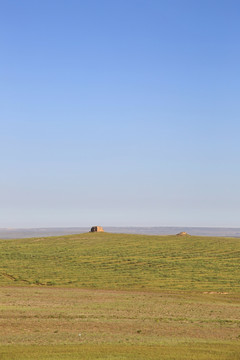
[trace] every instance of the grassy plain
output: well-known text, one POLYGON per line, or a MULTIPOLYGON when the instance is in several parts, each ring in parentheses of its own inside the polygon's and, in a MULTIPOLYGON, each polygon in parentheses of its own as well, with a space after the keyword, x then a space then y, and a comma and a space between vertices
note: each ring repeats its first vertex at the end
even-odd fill
POLYGON ((240 248, 240 240, 236 238, 183 237, 171 236, 152 236, 100 233, 88 233, 84 234, 58 237, 13 240, 0 240, 0 285, 42 285, 104 289, 117 289, 157 291, 162 290, 175 290, 235 292, 240 292, 239 260, 240 248))
POLYGON ((240 239, 224 238, 126 235, 122 234, 82 234, 71 236, 14 240, 0 240, 0 343, 0 358, 4 360, 24 360, 33 359, 40 360, 111 359, 213 360, 240 360, 240 320, 239 261, 240 239))

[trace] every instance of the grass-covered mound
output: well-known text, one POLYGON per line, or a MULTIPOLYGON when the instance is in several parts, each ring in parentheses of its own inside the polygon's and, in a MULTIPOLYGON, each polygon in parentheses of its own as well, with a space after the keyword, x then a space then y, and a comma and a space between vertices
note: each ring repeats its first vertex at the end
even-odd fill
POLYGON ((155 290, 190 290, 212 292, 238 292, 240 281, 239 264, 240 240, 236 238, 179 236, 153 236, 101 233, 88 233, 84 234, 54 237, 10 240, 0 240, 0 285, 39 285, 107 289, 155 290))

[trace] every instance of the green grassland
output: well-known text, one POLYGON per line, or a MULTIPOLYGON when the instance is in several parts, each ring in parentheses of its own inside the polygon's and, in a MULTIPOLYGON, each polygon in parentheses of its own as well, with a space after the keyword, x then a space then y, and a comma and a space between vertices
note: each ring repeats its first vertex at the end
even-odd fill
POLYGON ((37 346, 31 346, 27 348, 23 346, 13 346, 10 350, 6 347, 2 347, 1 360, 71 360, 90 360, 94 359, 103 360, 183 360, 239 360, 239 346, 227 344, 181 344, 179 345, 145 346, 147 345, 138 346, 120 345, 99 345, 95 346, 83 345, 64 345, 43 347, 37 346))
POLYGON ((80 359, 133 360, 236 360, 240 359, 240 290, 239 285, 240 275, 239 266, 240 240, 235 238, 194 237, 190 236, 152 236, 98 233, 77 235, 14 240, 0 240, 0 359, 7 360, 55 360, 59 359, 70 360, 80 359))
POLYGON ((188 237, 168 236, 150 236, 100 233, 94 234, 89 233, 77 235, 57 237, 0 241, 0 285, 39 285, 107 289, 127 289, 156 291, 165 289, 174 290, 186 290, 240 292, 240 285, 239 266, 240 240, 235 238, 188 237))

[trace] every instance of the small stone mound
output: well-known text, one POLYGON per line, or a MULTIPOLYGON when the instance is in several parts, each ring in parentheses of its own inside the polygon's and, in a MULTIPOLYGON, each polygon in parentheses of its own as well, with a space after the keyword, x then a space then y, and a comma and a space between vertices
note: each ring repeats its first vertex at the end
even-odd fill
POLYGON ((188 236, 190 235, 186 232, 181 232, 176 235, 178 236, 188 236))
POLYGON ((95 226, 91 227, 90 233, 91 232, 104 232, 103 228, 100 226, 95 226))

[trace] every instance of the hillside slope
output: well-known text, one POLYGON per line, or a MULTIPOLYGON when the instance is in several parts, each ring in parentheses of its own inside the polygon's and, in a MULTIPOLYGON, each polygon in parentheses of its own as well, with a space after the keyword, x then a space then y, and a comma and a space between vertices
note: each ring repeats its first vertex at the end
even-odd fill
POLYGON ((0 240, 0 285, 39 285, 107 289, 160 290, 186 290, 228 292, 239 292, 240 277, 239 270, 240 240, 235 238, 156 236, 102 233, 86 233, 84 234, 56 237, 9 240, 0 240))

